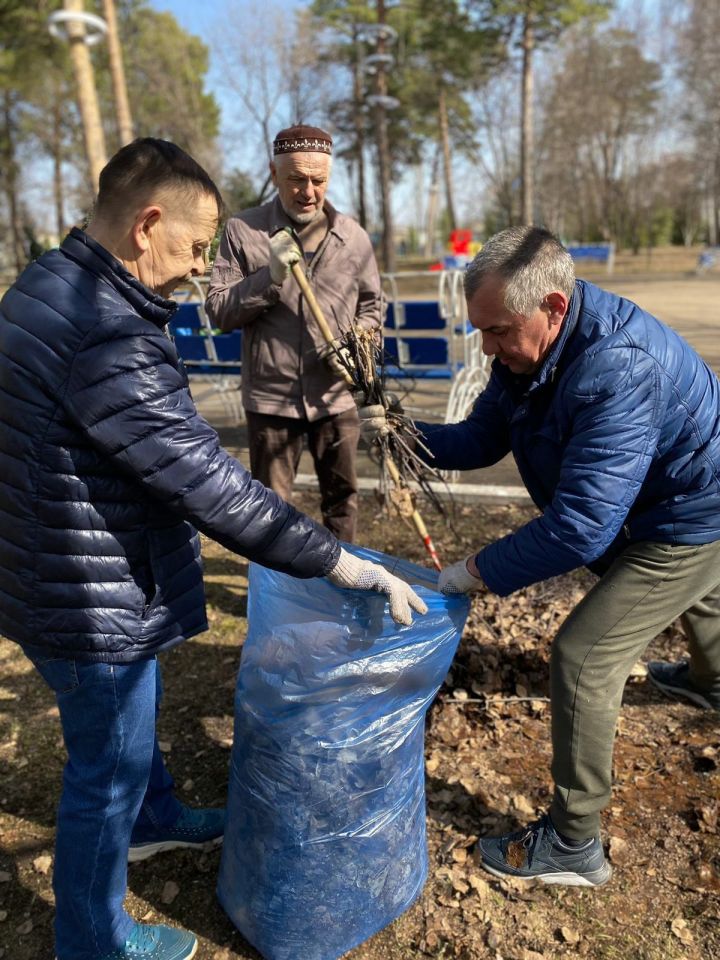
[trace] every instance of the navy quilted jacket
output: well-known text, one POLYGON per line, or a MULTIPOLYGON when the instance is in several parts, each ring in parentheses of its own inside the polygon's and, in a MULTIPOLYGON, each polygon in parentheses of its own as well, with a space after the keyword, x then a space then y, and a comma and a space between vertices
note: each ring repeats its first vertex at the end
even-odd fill
POLYGON ((0 632, 34 652, 116 662, 139 660, 207 628, 197 529, 247 558, 303 578, 324 575, 335 563, 341 550, 335 537, 252 479, 247 470, 220 447, 216 433, 198 413, 190 396, 186 373, 163 329, 176 305, 151 293, 90 237, 74 229, 59 250, 46 254, 26 269, 0 303, 0 632))
POLYGON ((720 539, 720 384, 715 374, 678 334, 628 300, 578 280, 561 333, 539 371, 532 378, 516 376, 495 360, 490 380, 467 419, 451 426, 420 424, 439 468, 462 470, 490 466, 512 451, 525 485, 542 515, 478 553, 478 569, 490 589, 501 595, 585 564, 600 569, 631 542, 644 540, 683 544, 705 543, 720 539))

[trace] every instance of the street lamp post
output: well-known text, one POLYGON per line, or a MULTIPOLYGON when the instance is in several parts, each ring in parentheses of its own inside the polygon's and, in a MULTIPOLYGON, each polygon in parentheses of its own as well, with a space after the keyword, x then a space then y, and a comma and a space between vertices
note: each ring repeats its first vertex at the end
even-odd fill
POLYGON ((394 231, 390 191, 391 168, 387 124, 387 111, 399 106, 399 101, 387 94, 387 67, 393 63, 393 56, 386 51, 386 47, 396 39, 396 33, 385 21, 385 0, 377 0, 377 22, 369 31, 374 37, 378 52, 365 59, 364 66, 367 72, 374 73, 376 93, 367 98, 368 105, 374 107, 383 228, 382 239, 382 254, 385 272, 394 272, 395 267, 394 231))
POLYGON ((57 37, 63 36, 60 26, 64 25, 65 33, 70 45, 70 53, 76 80, 79 105, 83 128, 86 153, 93 192, 97 191, 100 173, 107 160, 104 136, 89 46, 100 41, 107 31, 106 23, 100 18, 85 12, 83 0, 64 0, 64 9, 56 12, 50 17, 49 26, 50 32, 57 37))

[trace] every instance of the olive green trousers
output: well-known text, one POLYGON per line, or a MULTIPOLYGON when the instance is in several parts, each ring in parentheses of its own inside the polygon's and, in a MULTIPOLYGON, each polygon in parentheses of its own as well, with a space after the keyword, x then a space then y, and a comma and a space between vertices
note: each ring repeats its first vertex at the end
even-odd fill
POLYGON ((551 693, 554 796, 549 815, 557 829, 569 838, 579 840, 599 834, 600 814, 611 797, 613 743, 625 684, 632 668, 653 639, 679 616, 689 644, 690 680, 702 691, 720 691, 720 541, 693 546, 642 542, 631 545, 611 566, 568 617, 554 640, 551 661, 551 693))

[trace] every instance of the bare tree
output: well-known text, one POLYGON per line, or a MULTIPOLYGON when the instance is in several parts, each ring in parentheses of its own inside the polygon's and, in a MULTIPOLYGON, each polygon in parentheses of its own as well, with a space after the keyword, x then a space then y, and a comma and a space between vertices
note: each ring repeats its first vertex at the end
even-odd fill
POLYGON ((687 126, 694 139, 695 153, 698 160, 698 178, 702 185, 709 240, 710 244, 717 244, 720 238, 720 6, 717 2, 709 3, 691 0, 687 22, 681 35, 680 49, 684 61, 681 68, 681 74, 685 82, 685 118, 687 126))

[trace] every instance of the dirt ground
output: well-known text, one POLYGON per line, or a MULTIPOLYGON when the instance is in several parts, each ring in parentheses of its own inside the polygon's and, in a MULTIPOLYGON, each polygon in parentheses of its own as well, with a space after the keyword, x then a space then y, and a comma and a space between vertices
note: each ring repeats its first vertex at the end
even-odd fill
MULTIPOLYGON (((720 734, 717 717, 663 697, 645 681, 641 665, 627 686, 616 748, 614 796, 604 817, 603 834, 615 872, 610 885, 594 891, 526 885, 496 880, 478 867, 471 852, 476 838, 527 823, 546 808, 549 796, 548 656, 553 631, 592 581, 590 574, 576 573, 515 594, 511 598, 476 601, 450 675, 428 715, 426 742, 430 876, 420 899, 397 921, 346 956, 355 960, 409 960, 416 957, 509 960, 538 960, 578 955, 595 960, 709 960, 720 955, 720 840, 717 829, 720 788, 720 734)), ((0 799, 0 953, 4 960, 52 959, 52 864, 54 819, 64 758, 57 711, 52 697, 14 644, 0 639, 0 701, 2 792, 0 799)), ((224 801, 232 733, 233 694, 246 623, 246 563, 211 542, 204 544, 211 630, 162 657, 167 690, 159 736, 182 798, 193 805, 221 805, 224 801)), ((249 960, 257 957, 224 914, 214 895, 219 855, 176 851, 130 867, 128 908, 136 918, 190 927, 201 938, 198 960, 249 960)), ((431 531, 446 562, 467 554, 469 549, 515 528, 531 515, 530 507, 459 506, 454 533, 430 518, 431 531)), ((389 522, 369 496, 361 506, 361 542, 423 563, 422 548, 400 520, 389 522)), ((647 657, 675 658, 684 651, 682 636, 672 628, 655 641, 647 657)), ((304 494, 298 497, 300 507, 317 515, 315 496, 304 494)))

